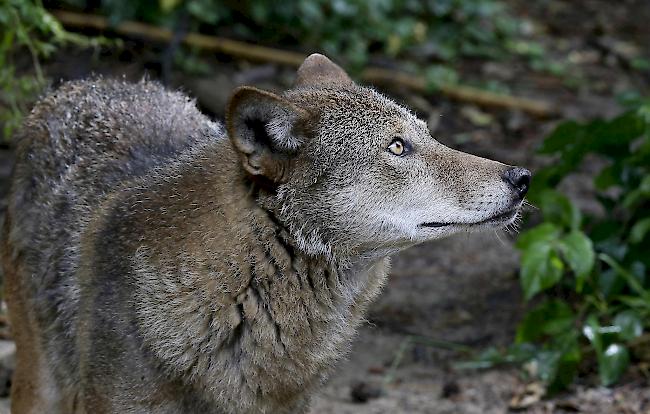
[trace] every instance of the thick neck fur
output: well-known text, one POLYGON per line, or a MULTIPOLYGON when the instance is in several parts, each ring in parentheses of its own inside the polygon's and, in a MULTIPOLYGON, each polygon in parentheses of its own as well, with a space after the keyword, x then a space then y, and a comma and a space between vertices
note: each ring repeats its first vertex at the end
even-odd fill
POLYGON ((230 412, 247 412, 252 407, 264 407, 262 411, 272 413, 299 411, 308 404, 305 396, 327 376, 336 361, 344 355, 367 306, 379 291, 385 278, 388 264, 387 259, 347 260, 344 266, 326 256, 305 253, 273 212, 261 207, 258 194, 239 170, 236 162, 223 160, 236 158, 227 142, 223 141, 203 149, 200 155, 178 165, 173 179, 162 180, 155 188, 146 188, 134 196, 141 201, 133 215, 142 223, 156 223, 156 227, 143 225, 142 238, 132 256, 136 288, 137 320, 146 343, 172 375, 176 375, 221 407, 229 407, 230 412))

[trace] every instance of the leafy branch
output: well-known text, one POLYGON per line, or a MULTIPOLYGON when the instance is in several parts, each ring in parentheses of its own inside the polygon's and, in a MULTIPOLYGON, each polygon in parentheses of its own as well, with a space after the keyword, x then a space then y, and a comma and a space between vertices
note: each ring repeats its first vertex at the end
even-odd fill
POLYGON ((538 303, 523 318, 519 325, 514 344, 504 352, 490 350, 479 357, 474 365, 489 366, 497 363, 510 362, 526 366, 529 372, 545 382, 550 393, 565 388, 573 382, 587 358, 595 358, 600 381, 605 387, 616 383, 634 360, 634 353, 629 352, 641 339, 647 337, 650 326, 650 257, 647 253, 650 249, 650 101, 638 98, 628 102, 628 110, 612 120, 596 120, 582 124, 571 121, 560 124, 542 143, 540 152, 553 158, 551 165, 538 172, 530 197, 543 214, 542 222, 521 234, 515 246, 521 251, 520 283, 526 300, 534 300, 538 303), (588 155, 599 158, 603 166, 594 180, 596 191, 594 197, 605 212, 600 215, 584 215, 570 199, 556 189, 561 180, 578 168, 588 155))

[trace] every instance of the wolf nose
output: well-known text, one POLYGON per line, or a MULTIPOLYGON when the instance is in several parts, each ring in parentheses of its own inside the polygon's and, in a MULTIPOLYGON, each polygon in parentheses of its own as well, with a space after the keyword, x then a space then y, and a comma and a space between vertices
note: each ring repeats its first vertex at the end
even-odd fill
POLYGON ((523 198, 527 192, 529 188, 530 183, 531 175, 530 171, 524 168, 518 167, 513 167, 506 170, 502 176, 505 181, 511 185, 517 192, 520 198, 523 198))

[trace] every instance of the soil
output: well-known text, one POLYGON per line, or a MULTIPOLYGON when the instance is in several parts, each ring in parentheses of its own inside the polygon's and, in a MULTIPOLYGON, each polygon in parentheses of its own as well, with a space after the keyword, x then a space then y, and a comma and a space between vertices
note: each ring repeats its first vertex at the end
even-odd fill
MULTIPOLYGON (((482 371, 456 370, 455 363, 468 356, 458 349, 480 350, 490 346, 504 346, 512 340, 517 323, 526 308, 518 284, 518 254, 513 246, 514 234, 500 233, 465 234, 415 247, 394 256, 391 276, 383 294, 373 306, 348 356, 315 399, 311 413, 487 413, 502 413, 513 410, 530 413, 650 413, 650 385, 642 375, 632 373, 614 388, 598 387, 596 379, 587 377, 563 394, 543 399, 535 383, 516 370, 507 368, 482 371), (408 340, 414 337, 421 338, 416 345, 408 340)), ((582 119, 611 116, 621 110, 615 98, 621 91, 636 90, 649 95, 650 74, 629 67, 635 53, 648 57, 650 5, 646 0, 619 1, 587 0, 579 2, 550 0, 541 2, 509 1, 521 17, 532 21, 536 39, 547 47, 549 60, 573 62, 569 72, 559 77, 531 71, 524 62, 513 63, 462 61, 457 65, 462 78, 475 83, 489 78, 508 86, 512 94, 547 100, 560 108, 564 117, 582 119)), ((549 161, 536 156, 535 147, 560 119, 539 120, 517 111, 496 110, 448 100, 441 96, 417 96, 403 90, 386 90, 387 94, 411 107, 429 123, 433 136, 449 146, 534 170, 549 161)), ((254 65, 220 56, 206 58, 214 70, 210 75, 194 76, 174 72, 166 78, 168 85, 185 89, 208 115, 221 119, 230 90, 242 83, 278 91, 291 85, 292 70, 272 65, 254 65)), ((102 50, 98 55, 91 51, 66 50, 44 64, 45 72, 56 84, 92 73, 138 80, 146 73, 155 78, 161 77, 160 48, 129 39, 121 52, 102 50)), ((584 209, 598 208, 586 201, 590 191, 590 169, 586 166, 563 184, 584 209)), ((0 215, 4 207, 12 154, 10 149, 0 150, 0 215)), ((0 399, 0 414, 4 403, 0 399)))

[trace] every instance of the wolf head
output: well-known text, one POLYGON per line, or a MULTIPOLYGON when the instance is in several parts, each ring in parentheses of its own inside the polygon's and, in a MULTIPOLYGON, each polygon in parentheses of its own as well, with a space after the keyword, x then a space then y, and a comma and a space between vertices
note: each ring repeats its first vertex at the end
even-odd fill
POLYGON ((293 88, 280 95, 242 86, 234 92, 227 109, 227 126, 230 140, 241 157, 243 170, 272 190, 261 202, 276 212, 305 250, 312 253, 345 255, 392 251, 468 229, 503 226, 512 222, 520 209, 530 181, 530 171, 450 149, 432 138, 425 123, 408 110, 372 89, 355 84, 344 71, 325 56, 313 54, 299 68, 293 88))

